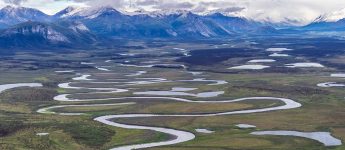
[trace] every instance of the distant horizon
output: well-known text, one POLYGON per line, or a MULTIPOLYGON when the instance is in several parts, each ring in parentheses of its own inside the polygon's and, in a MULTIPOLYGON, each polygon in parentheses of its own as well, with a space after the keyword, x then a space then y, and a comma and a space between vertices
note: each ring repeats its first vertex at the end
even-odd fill
POLYGON ((210 12, 220 12, 228 14, 228 15, 242 17, 261 22, 282 23, 289 23, 295 25, 305 25, 313 21, 318 17, 322 15, 334 12, 339 11, 345 8, 345 1, 333 0, 326 1, 322 0, 292 0, 288 1, 280 0, 205 0, 196 1, 190 0, 118 0, 114 1, 110 0, 99 0, 95 1, 91 0, 0 0, 0 7, 2 8, 8 5, 25 7, 37 9, 49 15, 52 15, 60 11, 69 6, 80 7, 110 6, 122 12, 133 12, 138 10, 153 11, 162 11, 171 9, 191 11, 198 14, 210 12))
POLYGON ((23 149, 44 150, 76 150, 83 149, 106 150, 136 150, 140 149, 171 150, 195 150, 244 149, 267 150, 322 149, 345 150, 345 119, 345 83, 345 0, 0 0, 0 150, 18 150, 23 149))

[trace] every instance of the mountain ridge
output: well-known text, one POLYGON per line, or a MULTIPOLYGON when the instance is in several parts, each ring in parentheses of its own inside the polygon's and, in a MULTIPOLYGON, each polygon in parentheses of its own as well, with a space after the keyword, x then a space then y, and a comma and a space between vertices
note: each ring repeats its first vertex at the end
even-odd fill
MULTIPOLYGON (((275 28, 279 26, 277 25, 259 22, 242 17, 229 16, 219 12, 201 15, 188 11, 172 10, 161 12, 139 12, 132 14, 126 14, 108 6, 88 8, 68 7, 60 11, 53 15, 47 15, 38 10, 30 8, 8 6, 0 10, 0 28, 3 27, 0 36, 5 41, 0 46, 2 47, 21 46, 25 47, 25 43, 29 45, 35 45, 39 47, 38 39, 47 45, 57 46, 62 45, 74 47, 79 47, 75 45, 92 45, 95 43, 101 43, 105 40, 110 40, 115 38, 136 39, 170 38, 177 39, 197 39, 220 38, 229 38, 238 35, 262 35, 279 34, 282 30, 275 28), (34 44, 30 44, 30 37, 33 42, 34 44)), ((345 19, 334 22, 326 22, 316 21, 304 27, 292 27, 287 31, 297 33, 301 33, 305 31, 310 31, 345 30, 345 19)))

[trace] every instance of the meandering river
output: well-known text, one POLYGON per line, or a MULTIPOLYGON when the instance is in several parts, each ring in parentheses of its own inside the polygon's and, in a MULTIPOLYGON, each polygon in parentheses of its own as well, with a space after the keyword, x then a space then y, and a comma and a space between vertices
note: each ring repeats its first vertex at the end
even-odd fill
MULTIPOLYGON (((205 103, 209 104, 218 103, 231 103, 243 101, 273 100, 283 102, 284 104, 280 106, 270 107, 264 108, 222 112, 203 114, 170 114, 132 114, 110 115, 97 117, 93 120, 116 127, 130 129, 135 129, 150 130, 168 134, 176 138, 164 141, 141 144, 129 145, 113 148, 113 150, 126 150, 146 148, 176 144, 192 140, 196 137, 194 134, 190 132, 167 128, 159 127, 124 124, 116 122, 116 119, 125 118, 141 118, 164 117, 206 117, 226 115, 243 114, 266 112, 273 111, 291 109, 301 107, 301 104, 293 100, 285 98, 269 97, 251 97, 228 100, 216 101, 197 101, 176 97, 154 97, 162 94, 158 93, 151 91, 142 93, 148 96, 140 97, 113 97, 98 99, 83 99, 69 98, 69 96, 73 96, 73 94, 62 94, 55 97, 54 99, 58 101, 67 101, 72 102, 79 101, 96 101, 109 100, 126 99, 130 102, 125 103, 105 104, 72 105, 59 105, 40 109, 36 112, 48 114, 71 115, 82 115, 85 113, 60 113, 52 111, 57 108, 72 107, 90 107, 105 106, 128 105, 135 105, 135 103, 129 101, 132 99, 165 100, 168 101, 178 101, 188 103, 205 103), (153 92, 153 95, 149 94, 153 92)), ((130 91, 126 89, 110 88, 96 88, 76 87, 71 85, 72 82, 58 84, 60 88, 71 89, 76 89, 74 90, 82 89, 95 90, 95 92, 85 93, 74 93, 77 94, 90 94, 113 93, 127 92, 130 91)), ((182 80, 179 82, 215 82, 208 84, 209 86, 227 84, 227 81, 200 79, 196 79, 192 80, 182 80)), ((79 81, 84 83, 90 80, 91 75, 84 75, 72 79, 76 82, 79 81)), ((156 78, 148 79, 142 79, 135 83, 148 82, 147 84, 155 84, 156 82, 151 83, 150 80, 157 80, 156 78)), ((173 92, 168 94, 170 96, 174 96, 173 92)), ((108 82, 111 83, 119 83, 117 82, 108 82)), ((128 84, 128 82, 124 82, 124 84, 128 84)), ((182 94, 184 96, 189 94, 182 94)), ((95 79, 91 80, 95 82, 95 79)), ((106 81, 101 83, 107 83, 106 81)), ((178 92, 177 96, 180 95, 178 92)), ((218 94, 213 95, 217 96, 218 94)))

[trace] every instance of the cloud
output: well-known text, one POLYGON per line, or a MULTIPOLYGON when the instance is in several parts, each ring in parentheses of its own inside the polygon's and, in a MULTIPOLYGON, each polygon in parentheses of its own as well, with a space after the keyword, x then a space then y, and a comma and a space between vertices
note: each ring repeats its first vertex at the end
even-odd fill
POLYGON ((4 2, 10 4, 19 5, 24 2, 28 0, 4 0, 4 2))
POLYGON ((345 8, 345 0, 0 0, 0 6, 7 4, 21 5, 27 7, 38 8, 50 14, 58 11, 69 5, 88 6, 95 7, 107 5, 123 11, 145 10, 150 11, 172 9, 180 9, 187 10, 199 13, 218 10, 233 15, 237 15, 260 21, 280 22, 291 21, 295 22, 297 24, 305 24, 313 20, 321 14, 332 12, 345 8))
POLYGON ((170 2, 156 3, 153 8, 164 10, 167 9, 180 9, 187 10, 193 8, 195 5, 189 2, 183 2, 179 3, 173 2, 172 1, 170 2))
POLYGON ((25 7, 34 8, 38 9, 46 13, 51 15, 71 5, 76 6, 87 6, 83 3, 85 2, 77 2, 73 0, 0 0, 0 7, 3 7, 7 5, 16 5, 25 7))
POLYGON ((155 5, 159 3, 159 0, 139 0, 135 2, 137 3, 135 4, 145 6, 151 5, 155 5))

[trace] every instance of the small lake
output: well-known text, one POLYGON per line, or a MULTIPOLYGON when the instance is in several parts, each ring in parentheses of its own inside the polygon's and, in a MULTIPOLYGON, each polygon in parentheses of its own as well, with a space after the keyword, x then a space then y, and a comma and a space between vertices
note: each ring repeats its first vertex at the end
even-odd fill
POLYGON ((322 143, 326 146, 337 146, 342 145, 342 141, 334 137, 328 132, 307 132, 289 131, 256 131, 258 132, 253 132, 250 134, 255 135, 276 135, 287 136, 291 136, 302 137, 310 139, 315 140, 322 143))
POLYGON ((0 93, 6 90, 14 88, 23 87, 40 87, 44 86, 40 83, 18 83, 14 84, 8 84, 0 85, 0 93))

